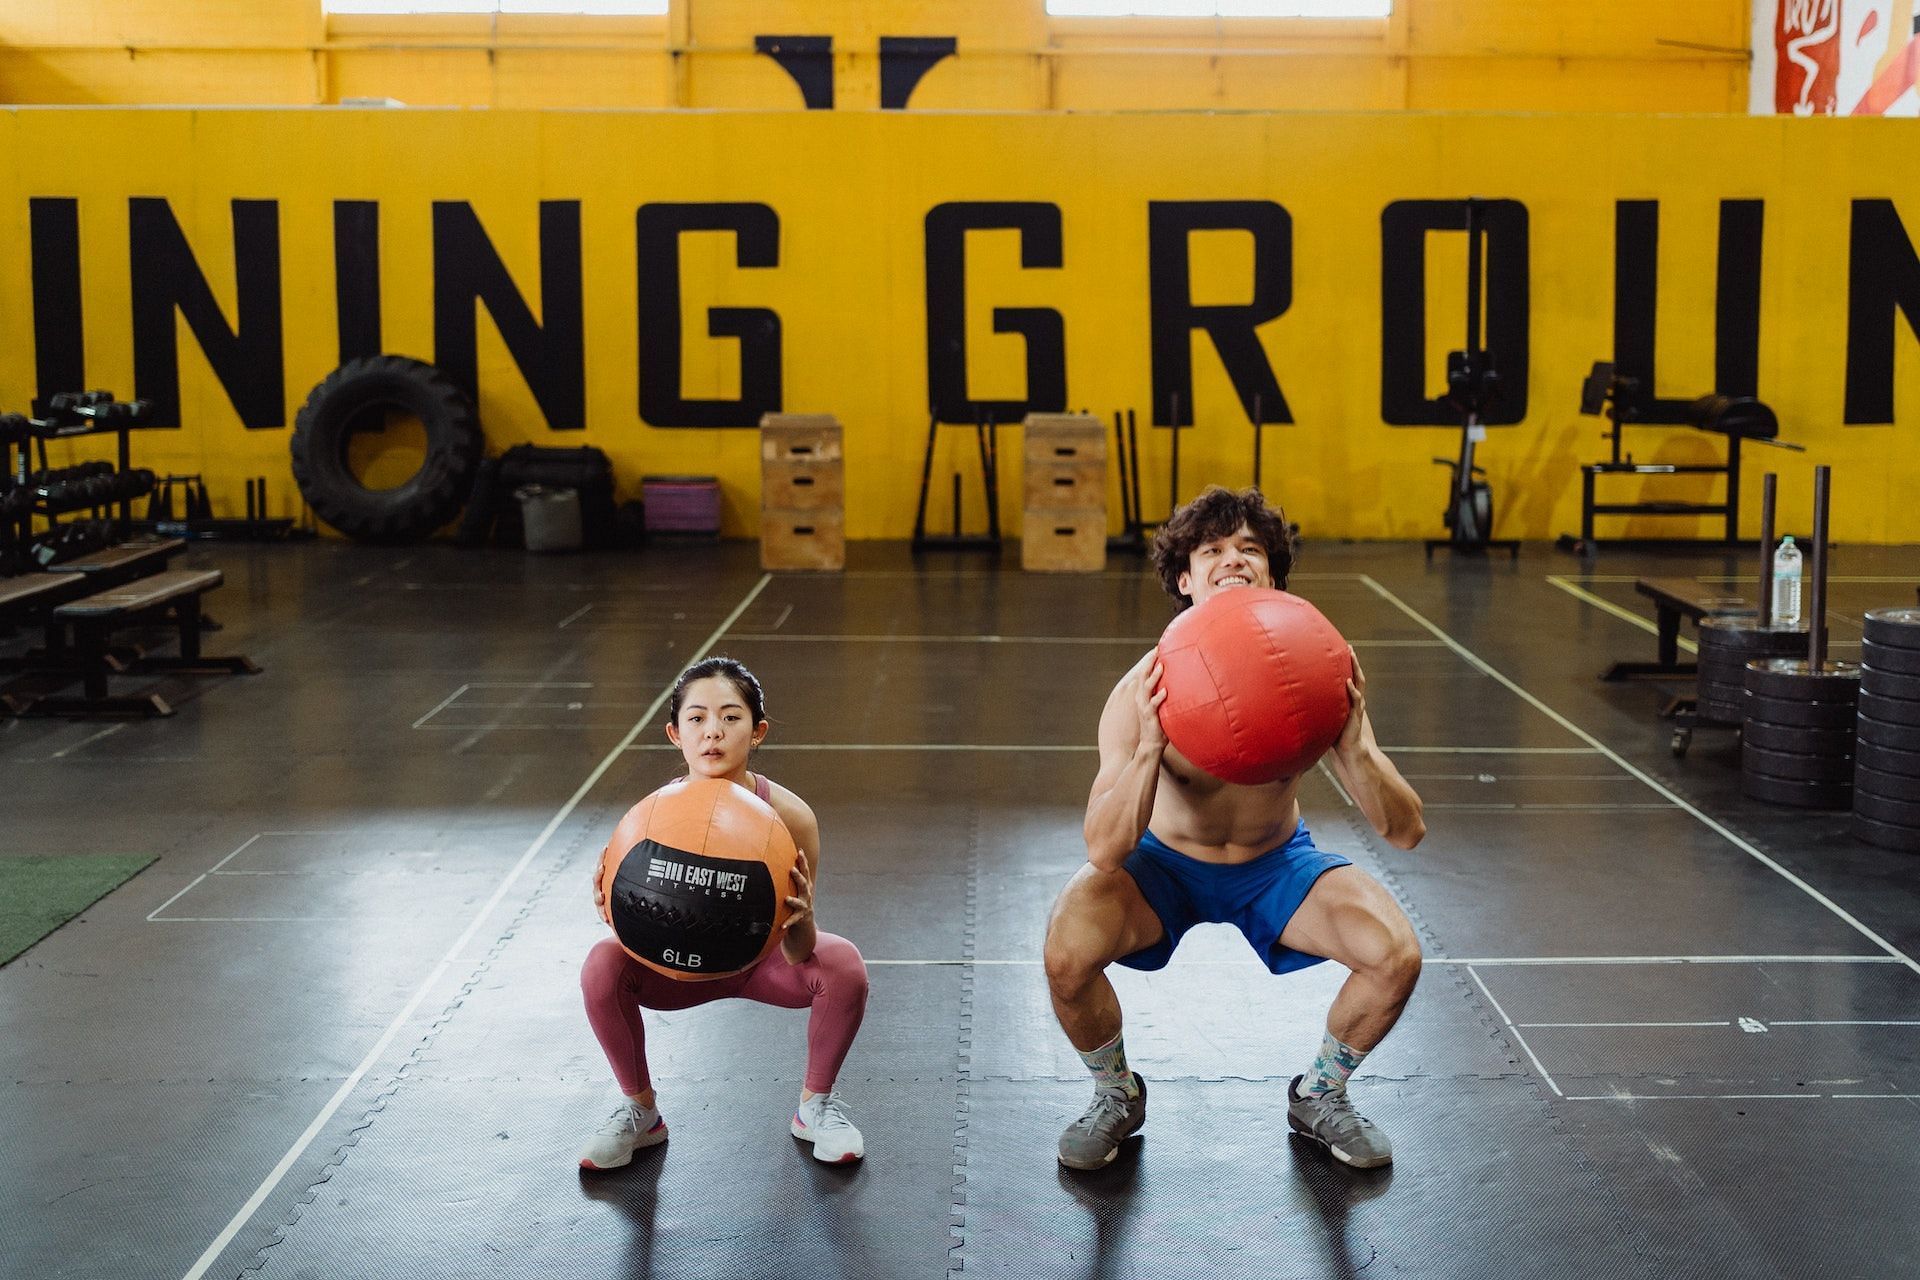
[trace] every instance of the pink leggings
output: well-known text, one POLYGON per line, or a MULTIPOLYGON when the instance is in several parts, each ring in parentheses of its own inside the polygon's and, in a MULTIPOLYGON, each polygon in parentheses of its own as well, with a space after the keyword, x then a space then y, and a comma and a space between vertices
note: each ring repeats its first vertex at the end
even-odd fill
POLYGON ((867 969, 857 948, 848 939, 820 931, 813 955, 798 965, 790 965, 778 949, 746 972, 721 979, 689 982, 667 978, 632 959, 613 938, 603 939, 592 948, 583 966, 581 981, 588 1018, 623 1092, 630 1095, 651 1088, 640 1007, 673 1012, 729 997, 741 997, 782 1008, 810 1008, 805 1089, 816 1094, 830 1092, 862 1021, 868 993, 867 969))

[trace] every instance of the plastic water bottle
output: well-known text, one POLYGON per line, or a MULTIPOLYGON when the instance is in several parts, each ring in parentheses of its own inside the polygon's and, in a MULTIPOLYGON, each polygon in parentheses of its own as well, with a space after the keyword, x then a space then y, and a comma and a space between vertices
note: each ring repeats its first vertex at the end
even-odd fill
POLYGON ((1773 558, 1771 611, 1773 626, 1778 627, 1793 627, 1799 624, 1801 616, 1801 594, 1802 554, 1791 535, 1785 535, 1773 558))

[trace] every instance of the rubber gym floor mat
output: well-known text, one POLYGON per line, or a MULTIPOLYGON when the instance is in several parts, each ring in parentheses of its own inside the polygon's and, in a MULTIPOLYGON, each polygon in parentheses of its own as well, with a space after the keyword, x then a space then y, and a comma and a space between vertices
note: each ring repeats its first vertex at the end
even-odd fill
POLYGON ((594 1175, 578 1171, 576 1152, 618 1099, 607 1084, 450 1082, 425 1076, 411 1081, 387 1103, 279 1240, 256 1260, 261 1280, 334 1280, 347 1276, 407 1277, 422 1280, 575 1280, 582 1276, 657 1276, 785 1280, 798 1276, 865 1280, 944 1275, 947 1266, 953 1183, 953 1080, 844 1080, 841 1090, 866 1138, 867 1160, 851 1166, 822 1166, 787 1129, 798 1092, 792 1081, 662 1081, 660 1097, 671 1138, 622 1169, 594 1175))
POLYGON ((1083 1174, 1058 1166, 1055 1142, 1088 1101, 1087 1081, 977 1081, 972 1085, 963 1253, 965 1272, 1026 1277, 1305 1280, 1381 1275, 1482 1280, 1489 1276, 1626 1278, 1663 1276, 1639 1258, 1620 1200, 1561 1134, 1545 1104, 1524 1081, 1437 1079, 1357 1085, 1355 1101, 1395 1142, 1395 1164, 1364 1172, 1339 1165, 1324 1149, 1288 1134, 1283 1081, 1202 1081, 1149 1078, 1147 1124, 1106 1169, 1083 1174))
MULTIPOLYGON (((105 1088, 96 1079, 26 1083, 9 1080, 7 1102, 0 1110, 0 1274, 25 1280, 99 1280, 103 1277, 176 1279, 185 1273, 271 1166, 281 1147, 266 1150, 266 1142, 288 1143, 321 1109, 338 1084, 336 1079, 299 1080, 256 1077, 166 1081, 118 1078, 105 1088)), ((290 1211, 295 1195, 284 1185, 240 1235, 231 1256, 248 1256, 271 1239, 271 1224, 290 1211)), ((344 1120, 321 1135, 336 1146, 347 1134, 344 1120)))
POLYGON ((1794 1280, 1810 1277, 1863 1280, 1920 1274, 1920 1216, 1914 1213, 1911 1181, 1897 1173, 1912 1160, 1915 1102, 1910 1090, 1908 1097, 1836 1099, 1676 1099, 1642 1103, 1565 1103, 1558 1106, 1571 1141, 1607 1173, 1611 1193, 1629 1206, 1640 1242, 1659 1275, 1794 1280))
MULTIPOLYGON (((1277 977, 1252 962, 1208 961, 1214 950, 1190 936, 1167 969, 1145 974, 1116 967, 1108 971, 1123 1010, 1128 1056, 1135 1068, 1151 1076, 1287 1080, 1310 1066, 1321 1044, 1327 1011, 1348 972, 1332 963, 1277 977)), ((1361 1075, 1388 1078, 1464 1075, 1490 1077, 1525 1073, 1519 1061, 1445 972, 1426 975, 1393 1033, 1362 1065, 1361 1075)), ((1043 973, 1038 967, 980 966, 973 981, 973 1071, 979 1077, 1038 1078, 1066 1076, 1085 1070, 1055 1021, 1043 973)), ((1248 950, 1237 933, 1217 932, 1224 949, 1248 950)))
POLYGON ((65 854, 54 856, 30 855, 0 857, 0 965, 6 964, 155 861, 155 855, 91 855, 65 854))
POLYGON ((1402 898, 1417 901, 1445 956, 1782 954, 1858 954, 1865 940, 1829 910, 1695 817, 1676 808, 1659 812, 1559 813, 1472 813, 1464 823, 1432 815, 1426 840, 1413 852, 1385 859, 1405 889, 1402 898))

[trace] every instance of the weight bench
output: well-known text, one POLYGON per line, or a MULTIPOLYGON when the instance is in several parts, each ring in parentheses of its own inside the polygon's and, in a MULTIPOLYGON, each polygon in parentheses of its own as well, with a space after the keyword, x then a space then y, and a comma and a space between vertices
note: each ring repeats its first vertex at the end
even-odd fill
POLYGON ((1692 677, 1697 673, 1697 663, 1678 661, 1679 622, 1684 617, 1697 624, 1704 617, 1750 611, 1750 607, 1742 597, 1714 593, 1712 589, 1690 579, 1643 579, 1636 580, 1636 592, 1653 600, 1656 608, 1658 662, 1616 662, 1601 675, 1602 681, 1620 681, 1630 679, 1692 677))
POLYGON ((83 687, 81 696, 46 696, 9 700, 9 707, 19 716, 168 716, 174 709, 157 694, 111 697, 108 678, 121 668, 109 650, 114 629, 170 613, 177 627, 180 651, 178 657, 142 657, 135 666, 135 671, 201 674, 256 674, 260 668, 243 656, 210 656, 200 653, 201 596, 223 584, 220 570, 169 570, 53 607, 52 622, 72 628, 78 675, 83 687))
POLYGON ((183 539, 169 539, 126 542, 71 560, 47 566, 47 573, 80 575, 87 579, 92 590, 97 591, 166 569, 172 558, 187 546, 183 539))

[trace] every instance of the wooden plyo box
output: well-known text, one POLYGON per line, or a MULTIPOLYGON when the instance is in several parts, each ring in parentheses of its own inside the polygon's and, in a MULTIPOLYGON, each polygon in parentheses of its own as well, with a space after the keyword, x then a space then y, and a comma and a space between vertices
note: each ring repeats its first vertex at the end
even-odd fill
POLYGON ((1023 570, 1039 572, 1099 572, 1106 564, 1107 518, 1105 510, 1029 510, 1024 515, 1021 546, 1021 566, 1023 570))
POLYGON ((1080 414, 1033 414, 1024 419, 1024 503, 1021 556, 1022 569, 1040 572, 1097 572, 1105 567, 1107 530, 1107 455, 1105 429, 1099 419, 1080 414))
POLYGON ((843 570, 845 565, 845 544, 843 514, 836 510, 790 511, 763 511, 761 525, 761 566, 767 570, 843 570))
POLYGON ((767 570, 841 570, 845 563, 844 511, 845 491, 842 426, 831 415, 767 414, 761 421, 762 490, 761 565, 767 570))

